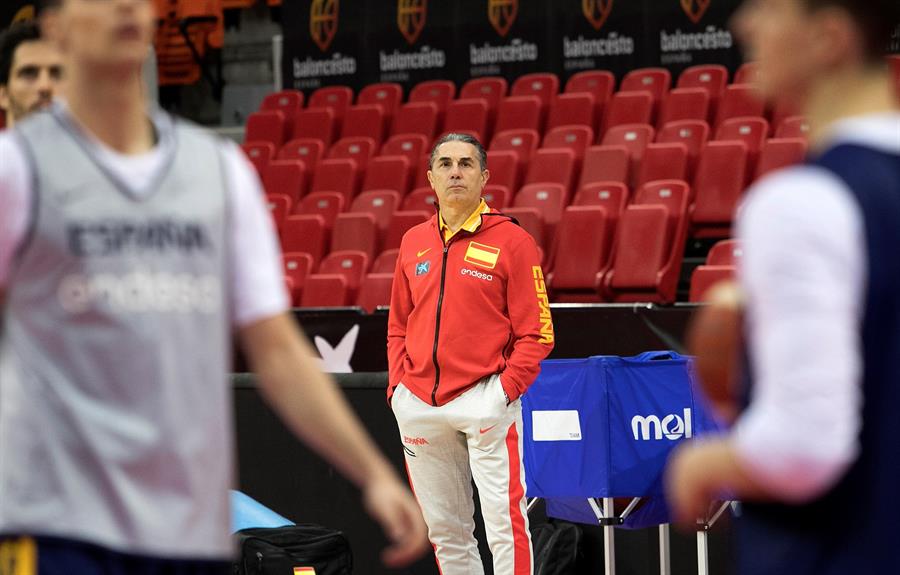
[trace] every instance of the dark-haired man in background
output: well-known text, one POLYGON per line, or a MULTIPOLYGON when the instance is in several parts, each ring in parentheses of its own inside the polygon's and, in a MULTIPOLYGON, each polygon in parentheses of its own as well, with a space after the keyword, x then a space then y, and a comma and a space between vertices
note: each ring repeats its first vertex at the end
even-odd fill
POLYGON ((38 23, 31 21, 24 21, 15 23, 0 36, 0 108, 5 112, 7 127, 11 127, 27 115, 48 105, 52 100, 62 76, 62 64, 61 55, 52 43, 42 38, 38 23))

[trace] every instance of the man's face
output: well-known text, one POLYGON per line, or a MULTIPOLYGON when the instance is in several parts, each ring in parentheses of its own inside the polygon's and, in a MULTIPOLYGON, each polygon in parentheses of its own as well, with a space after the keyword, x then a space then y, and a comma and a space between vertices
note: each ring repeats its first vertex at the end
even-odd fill
POLYGON ((427 174, 430 183, 437 196, 440 206, 458 209, 470 207, 474 209, 480 200, 481 194, 489 176, 489 171, 481 169, 476 148, 471 144, 458 141, 450 141, 440 145, 431 168, 427 174))
POLYGON ((746 0, 734 17, 733 27, 742 46, 746 61, 756 61, 759 66, 759 87, 763 96, 770 99, 787 97, 802 98, 816 72, 817 66, 812 54, 817 32, 816 18, 809 12, 802 0, 746 0))
POLYGON ((5 86, 0 85, 0 108, 6 111, 11 124, 21 120, 27 115, 49 104, 61 78, 62 67, 60 54, 52 44, 43 40, 21 42, 14 52, 8 82, 5 86))
POLYGON ((53 16, 53 35, 66 55, 79 62, 98 67, 140 66, 147 57, 155 29, 155 6, 151 0, 65 0, 53 16))

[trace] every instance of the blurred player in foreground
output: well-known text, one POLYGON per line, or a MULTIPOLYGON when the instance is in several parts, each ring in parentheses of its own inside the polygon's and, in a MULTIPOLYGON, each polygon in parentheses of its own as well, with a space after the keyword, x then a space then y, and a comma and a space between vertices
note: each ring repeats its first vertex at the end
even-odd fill
POLYGON ((391 542, 382 559, 389 565, 407 564, 427 550, 426 529, 417 504, 355 418, 332 381, 317 370, 315 356, 289 314, 276 241, 257 178, 238 148, 147 106, 140 73, 153 36, 155 16, 151 0, 64 0, 46 19, 48 37, 60 47, 67 78, 66 100, 21 122, 0 137, 0 288, 6 295, 0 357, 0 556, 16 563, 16 573, 193 574, 230 573, 228 489, 233 480, 233 431, 227 373, 233 331, 258 379, 261 392, 287 425, 361 488, 366 508, 385 530, 391 542))
MULTIPOLYGON (((895 415, 900 399, 900 264, 895 252, 900 242, 900 114, 882 55, 892 29, 900 19, 900 4, 894 0, 752 0, 745 3, 736 17, 736 29, 747 50, 747 59, 758 61, 760 90, 770 99, 794 98, 811 124, 809 163, 768 176, 751 189, 738 215, 737 235, 743 242, 744 259, 739 270, 740 292, 731 289, 700 316, 694 335, 701 363, 727 362, 733 351, 716 343, 735 340, 742 306, 746 362, 743 383, 750 399, 730 434, 720 438, 694 441, 676 451, 669 463, 667 486, 676 517, 685 524, 704 514, 710 498, 732 495, 745 503, 736 527, 738 574, 826 575, 844 573, 900 573, 896 526, 900 512, 900 419, 895 415)), ((736 394, 721 389, 714 394, 722 401, 736 394)))

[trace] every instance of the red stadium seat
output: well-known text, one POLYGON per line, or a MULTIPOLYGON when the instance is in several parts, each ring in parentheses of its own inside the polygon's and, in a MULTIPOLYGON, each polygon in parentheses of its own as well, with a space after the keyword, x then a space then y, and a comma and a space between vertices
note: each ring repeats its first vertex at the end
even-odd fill
POLYGON ((548 275, 548 283, 555 302, 582 302, 599 301, 597 290, 597 276, 606 270, 609 258, 611 238, 607 231, 607 211, 601 206, 572 206, 565 209, 561 221, 552 259, 553 263, 553 273, 548 275))
POLYGON ((728 119, 716 129, 715 141, 741 141, 747 146, 748 158, 748 175, 754 173, 759 153, 767 137, 769 130, 768 122, 762 118, 748 118, 743 117, 728 119))
POLYGON ((355 198, 349 209, 349 213, 368 213, 373 215, 380 232, 383 234, 387 229, 394 213, 398 208, 400 204, 400 196, 397 192, 388 190, 365 191, 355 198))
POLYGON ((429 213, 433 213, 437 202, 437 198, 432 188, 426 186, 417 188, 407 195, 403 200, 401 207, 401 211, 425 211, 429 213))
POLYGON ((594 182, 619 182, 625 184, 630 184, 630 151, 627 146, 591 146, 586 150, 579 182, 579 188, 594 182))
POLYGON ((501 100, 506 97, 508 89, 508 84, 505 78, 499 77, 482 77, 468 80, 462 87, 459 94, 459 99, 480 98, 484 100, 487 105, 489 116, 492 120, 496 117, 496 111, 501 100))
POLYGON ((321 141, 326 148, 333 142, 336 129, 336 124, 333 111, 325 108, 317 108, 313 109, 308 109, 297 112, 292 132, 292 139, 317 140, 321 141))
POLYGON ((520 176, 524 178, 525 172, 530 161, 540 142, 540 137, 537 131, 533 130, 507 130, 507 131, 496 133, 490 145, 490 151, 511 151, 517 154, 520 168, 520 176))
POLYGON ((487 158, 490 175, 489 183, 505 187, 510 190, 517 190, 519 186, 519 161, 518 156, 515 152, 506 150, 497 151, 492 150, 487 153, 487 158))
POLYGON ((331 251, 363 251, 371 260, 378 252, 378 242, 379 232, 375 216, 370 213, 343 213, 338 215, 334 225, 331 243, 331 251))
POLYGON ((736 274, 736 268, 732 266, 708 265, 701 265, 693 270, 691 277, 690 284, 689 301, 697 303, 706 301, 706 297, 709 290, 717 284, 724 281, 733 280, 736 274))
POLYGON ((544 249, 544 222, 538 209, 531 207, 521 207, 513 206, 505 209, 504 214, 516 219, 519 225, 533 237, 539 248, 544 249))
POLYGON ((510 188, 500 185, 487 184, 482 191, 482 196, 489 207, 502 211, 511 201, 512 194, 510 188))
POLYGON ((359 186, 359 169, 355 160, 349 159, 328 159, 320 161, 313 178, 311 192, 331 191, 340 193, 345 199, 349 203, 356 194, 359 186))
POLYGON ((475 133, 478 140, 485 143, 488 134, 489 109, 486 100, 471 98, 473 99, 461 99, 450 103, 447 109, 443 132, 459 132, 466 131, 475 133))
POLYGON ((619 88, 620 92, 639 91, 647 91, 652 95, 654 103, 657 105, 661 102, 669 91, 671 86, 671 74, 666 68, 642 68, 633 70, 627 73, 623 79, 619 88))
POLYGON ((388 273, 392 274, 395 271, 396 263, 399 257, 400 249, 383 250, 376 258, 371 267, 371 273, 388 273))
POLYGON ((430 169, 430 148, 426 153, 420 157, 415 165, 413 173, 413 190, 425 187, 430 187, 430 184, 427 178, 427 173, 430 169))
POLYGON ((741 241, 736 239, 729 239, 716 242, 712 247, 707 255, 705 264, 710 265, 736 266, 743 257, 743 249, 741 241))
POLYGON ((620 216, 629 201, 629 190, 624 184, 613 182, 597 182, 586 185, 579 190, 574 199, 572 205, 577 206, 599 206, 605 209, 609 232, 613 232, 620 216))
POLYGON ((542 114, 546 117, 546 112, 549 107, 559 92, 559 80, 555 73, 530 73, 519 77, 514 82, 511 88, 510 96, 537 96, 541 103, 542 114))
POLYGON ((403 156, 379 156, 369 161, 362 187, 363 191, 383 189, 394 190, 402 196, 409 192, 411 171, 409 158, 403 156))
POLYGON ((643 91, 639 92, 619 92, 613 95, 606 108, 601 129, 598 133, 600 143, 608 130, 622 125, 639 124, 651 124, 653 117, 653 98, 649 92, 643 91))
POLYGON ((370 259, 363 251, 350 251, 333 251, 324 258, 318 267, 317 274, 330 274, 339 275, 345 278, 349 301, 354 303, 363 278, 368 271, 370 259))
POLYGON ((284 90, 267 95, 264 99, 259 110, 268 111, 281 111, 288 126, 292 129, 296 115, 303 107, 304 99, 303 93, 297 90, 284 90))
POLYGON ((369 313, 373 313, 378 306, 390 306, 393 277, 393 270, 389 273, 368 273, 362 282, 356 304, 369 313))
POLYGON ((716 127, 720 126, 729 119, 736 118, 763 117, 765 112, 765 104, 752 85, 728 85, 719 103, 716 119, 716 127))
POLYGON ((436 105, 440 116, 442 117, 450 103, 455 99, 456 93, 456 87, 453 82, 446 80, 433 80, 421 82, 414 86, 410 92, 408 100, 410 103, 415 102, 431 102, 436 105))
POLYGON ((299 304, 300 299, 306 279, 313 268, 313 259, 310 254, 303 252, 287 252, 283 254, 283 268, 285 277, 291 278, 291 297, 292 305, 299 304))
POLYGON ((686 146, 688 157, 688 172, 691 177, 694 173, 701 149, 707 142, 709 135, 709 126, 705 121, 693 120, 684 120, 665 124, 657 134, 656 143, 680 143, 686 146))
POLYGON ((365 171, 368 165, 369 160, 375 155, 378 145, 371 137, 345 137, 337 141, 328 151, 328 159, 351 159, 355 161, 357 166, 361 172, 365 171))
POLYGON ((576 163, 576 171, 580 170, 581 165, 586 149, 593 143, 594 135, 592 128, 586 125, 571 125, 567 126, 561 126, 548 131, 543 140, 542 144, 542 148, 559 148, 570 149, 575 153, 576 163))
POLYGON ((352 89, 346 86, 329 86, 316 89, 311 95, 307 105, 307 109, 320 108, 327 108, 332 110, 333 116, 339 128, 341 125, 347 109, 351 106, 353 99, 353 93, 352 89))
POLYGON ((404 234, 412 227, 428 220, 433 214, 433 212, 423 211, 401 211, 395 212, 386 235, 383 247, 384 250, 395 249, 400 247, 400 243, 404 234))
POLYGON ((432 102, 413 102, 402 105, 394 116, 391 131, 391 135, 404 134, 420 134, 431 140, 437 134, 439 114, 437 105, 432 102))
POLYGON ((687 210, 689 189, 686 183, 675 180, 654 181, 642 187, 637 194, 635 205, 629 206, 621 216, 617 231, 616 248, 612 268, 605 276, 602 285, 605 294, 615 301, 645 301, 661 303, 674 303, 684 250, 687 230, 687 210))
POLYGON ((677 88, 681 89, 686 88, 697 88, 705 90, 708 94, 710 103, 714 110, 728 83, 728 69, 721 65, 695 65, 686 69, 679 75, 677 83, 677 88))
POLYGON ((356 104, 359 105, 375 105, 382 108, 385 117, 389 120, 400 106, 403 96, 402 85, 395 83, 378 83, 365 86, 358 94, 356 104))
POLYGON ((269 142, 277 149, 281 147, 285 140, 287 131, 283 114, 279 111, 261 111, 250 114, 246 124, 244 142, 269 142))
POLYGON ((385 115, 382 107, 375 105, 357 105, 349 108, 346 113, 341 131, 341 138, 354 137, 368 137, 373 139, 379 146, 383 140, 387 123, 385 115))
POLYGON ((539 149, 532 158, 526 175, 525 184, 548 183, 555 183, 560 184, 565 188, 566 200, 574 183, 576 159, 576 153, 571 149, 555 148, 539 149))
POLYGON ((306 195, 294 208, 294 214, 305 215, 318 215, 322 217, 326 230, 331 231, 335 220, 338 214, 343 212, 346 201, 343 195, 337 192, 316 192, 306 195))
POLYGON ((548 246, 552 246, 552 240, 555 236, 556 229, 562 216, 562 212, 568 203, 568 191, 562 184, 545 182, 526 185, 516 194, 513 205, 517 208, 535 208, 540 215, 543 225, 543 236, 548 246))
MULTIPOLYGON (((626 124, 611 128, 603 138, 602 145, 607 146, 623 146, 629 150, 630 162, 630 171, 633 179, 636 179, 638 168, 643 158, 644 152, 646 148, 653 140, 655 135, 655 131, 652 126, 643 124, 626 124)), ((631 186, 634 182, 628 182, 631 186)))
POLYGON ((691 216, 693 229, 692 236, 697 238, 710 237, 729 237, 731 230, 731 224, 735 209, 746 185, 747 161, 748 154, 746 144, 740 141, 708 142, 701 153, 693 183, 695 195, 694 208, 691 216))
POLYGON ((791 116, 783 120, 776 130, 775 138, 808 138, 810 129, 809 121, 804 116, 791 116))
POLYGON ((273 160, 267 167, 262 179, 264 189, 267 194, 283 194, 289 196, 292 205, 297 203, 304 194, 306 177, 304 163, 299 160, 273 160))
POLYGON ((670 122, 682 120, 698 120, 706 122, 710 115, 710 102, 708 93, 704 90, 697 88, 679 88, 669 92, 662 104, 658 118, 658 127, 670 122))
POLYGON ((266 204, 269 210, 273 223, 278 230, 280 230, 286 217, 290 214, 293 205, 291 196, 285 194, 266 194, 266 204))
POLYGON ((550 130, 559 126, 582 125, 595 128, 595 112, 596 108, 593 95, 586 93, 570 93, 557 96, 550 107, 546 128, 550 130))
POLYGON ((595 110, 595 117, 599 119, 602 115, 605 106, 612 96, 615 90, 615 77, 611 72, 600 70, 589 70, 576 73, 570 77, 566 83, 565 89, 565 93, 588 93, 594 96, 595 110))
POLYGON ((636 181, 636 188, 650 181, 671 179, 680 180, 686 180, 688 172, 688 156, 687 147, 681 143, 648 144, 644 154, 643 159, 638 170, 636 181))
POLYGON ((308 308, 323 307, 342 307, 350 304, 350 296, 345 276, 333 274, 312 274, 307 278, 305 287, 301 296, 300 307, 308 308))
POLYGON ((533 96, 510 96, 501 101, 498 110, 496 123, 494 128, 495 132, 501 132, 505 130, 522 129, 529 129, 542 132, 542 111, 540 98, 533 96))
POLYGON ((317 266, 324 253, 327 241, 327 231, 324 220, 321 215, 293 215, 286 217, 281 229, 281 244, 283 252, 303 252, 309 254, 312 258, 312 270, 317 266))
POLYGON ((785 138, 777 139, 773 138, 767 141, 760 154, 755 173, 755 180, 770 172, 803 162, 807 152, 807 145, 806 140, 799 138, 785 138))
POLYGON ((311 174, 314 173, 319 161, 323 156, 325 152, 325 145, 321 140, 315 139, 304 139, 294 139, 286 143, 281 149, 278 154, 278 159, 283 160, 301 160, 306 168, 307 181, 311 179, 311 174))
POLYGON ((275 146, 270 142, 248 142, 241 145, 245 154, 260 176, 264 173, 266 167, 275 156, 275 146))
POLYGON ((430 140, 421 134, 397 134, 388 139, 382 147, 380 153, 383 156, 403 156, 407 158, 411 167, 415 167, 422 156, 430 151, 428 148, 430 140))
POLYGON ((746 62, 740 66, 736 72, 733 80, 733 84, 753 84, 758 81, 759 69, 758 63, 754 62, 746 62))

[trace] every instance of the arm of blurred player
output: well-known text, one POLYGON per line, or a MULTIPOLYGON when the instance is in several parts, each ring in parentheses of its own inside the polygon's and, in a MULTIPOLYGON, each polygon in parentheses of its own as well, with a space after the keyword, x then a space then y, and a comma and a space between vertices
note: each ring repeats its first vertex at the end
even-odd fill
POLYGON ((811 500, 830 489, 857 457, 862 398, 860 379, 862 371, 860 327, 865 274, 864 239, 860 210, 842 183, 822 170, 804 167, 770 176, 752 190, 738 220, 739 235, 744 241, 744 258, 739 276, 748 301, 747 316, 752 365, 755 378, 752 402, 727 438, 697 442, 680 449, 670 460, 668 483, 677 515, 686 522, 702 505, 701 501, 725 490, 738 497, 800 502, 811 500))

